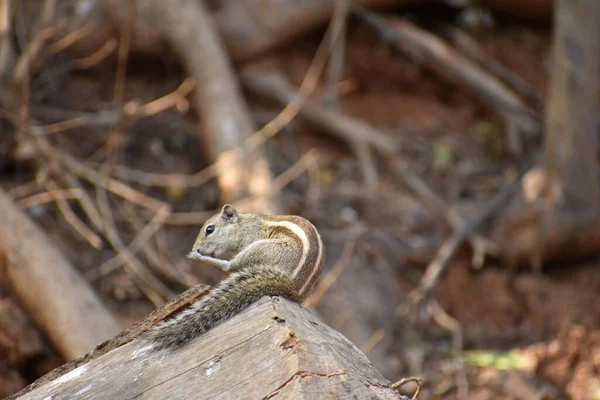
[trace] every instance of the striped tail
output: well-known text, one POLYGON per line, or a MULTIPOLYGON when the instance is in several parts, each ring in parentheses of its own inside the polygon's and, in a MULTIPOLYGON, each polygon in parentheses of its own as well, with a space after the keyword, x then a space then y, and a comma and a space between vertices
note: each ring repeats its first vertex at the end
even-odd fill
POLYGON ((250 272, 248 267, 232 274, 213 288, 207 295, 173 318, 153 328, 145 333, 143 338, 155 344, 153 349, 176 348, 196 338, 222 322, 232 317, 264 296, 281 296, 299 303, 301 299, 289 278, 277 267, 269 265, 253 265, 250 272))

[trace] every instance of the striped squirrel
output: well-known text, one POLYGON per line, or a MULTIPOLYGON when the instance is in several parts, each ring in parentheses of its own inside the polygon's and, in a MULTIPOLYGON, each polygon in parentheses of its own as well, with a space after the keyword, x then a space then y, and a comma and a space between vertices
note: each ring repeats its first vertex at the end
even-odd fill
POLYGON ((264 296, 281 296, 299 303, 305 299, 321 272, 325 257, 323 244, 315 227, 307 220, 298 216, 274 216, 256 213, 239 213, 233 206, 226 204, 219 213, 208 219, 201 229, 188 258, 207 262, 233 274, 217 285, 205 296, 175 317, 151 329, 145 336, 154 344, 154 349, 173 348, 186 343, 233 316, 264 296))

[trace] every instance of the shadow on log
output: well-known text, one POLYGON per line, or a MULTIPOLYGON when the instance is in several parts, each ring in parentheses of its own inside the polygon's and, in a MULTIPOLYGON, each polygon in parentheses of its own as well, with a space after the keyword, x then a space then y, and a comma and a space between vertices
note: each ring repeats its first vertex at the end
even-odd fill
POLYGON ((113 350, 17 398, 21 400, 30 399, 159 399, 198 399, 219 398, 252 399, 317 398, 321 399, 366 398, 403 399, 372 365, 364 354, 342 335, 319 321, 307 310, 282 298, 264 297, 252 306, 189 344, 174 351, 154 352, 148 343, 137 339, 113 350))

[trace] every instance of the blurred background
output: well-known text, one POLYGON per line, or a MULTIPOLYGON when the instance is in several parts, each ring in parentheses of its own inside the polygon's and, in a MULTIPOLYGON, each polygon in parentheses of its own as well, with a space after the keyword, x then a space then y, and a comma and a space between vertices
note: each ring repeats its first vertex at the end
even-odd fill
MULTIPOLYGON (((324 273, 305 306, 358 346, 389 381, 415 375, 423 379, 420 399, 600 399, 600 223, 597 158, 600 3, 594 0, 304 0, 0 0, 0 396, 9 396, 61 364, 82 355, 195 284, 213 285, 225 277, 223 271, 185 259, 203 222, 227 202, 245 211, 303 215, 316 225, 328 249, 324 273)), ((409 384, 399 390, 410 395, 415 387, 409 384)))

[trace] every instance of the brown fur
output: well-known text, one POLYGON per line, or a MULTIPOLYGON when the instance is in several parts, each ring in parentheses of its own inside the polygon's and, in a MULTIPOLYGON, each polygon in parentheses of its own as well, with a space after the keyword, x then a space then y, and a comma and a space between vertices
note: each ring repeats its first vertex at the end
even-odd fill
POLYGON ((182 345, 236 314, 265 295, 282 296, 300 303, 305 299, 320 274, 324 260, 324 249, 317 231, 311 223, 299 216, 272 216, 263 214, 247 213, 240 214, 231 205, 225 205, 220 213, 213 216, 204 224, 192 248, 192 252, 206 257, 206 261, 211 262, 227 271, 233 272, 229 277, 212 289, 210 293, 181 314, 149 331, 146 337, 154 343, 157 349, 182 345), (208 226, 213 226, 214 230, 207 235, 208 226), (224 260, 230 260, 227 264, 224 260))

